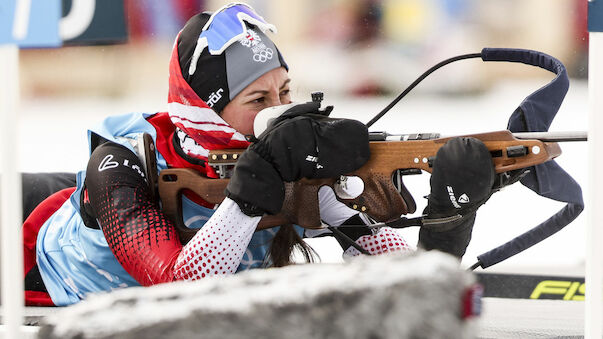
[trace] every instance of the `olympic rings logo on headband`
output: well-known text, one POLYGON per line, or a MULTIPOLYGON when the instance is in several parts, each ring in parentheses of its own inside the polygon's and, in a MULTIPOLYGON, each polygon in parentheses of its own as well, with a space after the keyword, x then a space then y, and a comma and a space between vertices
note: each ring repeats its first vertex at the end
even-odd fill
POLYGON ((269 60, 273 59, 274 52, 271 48, 266 46, 262 41, 261 37, 253 29, 249 29, 246 36, 240 39, 240 43, 244 46, 250 48, 253 54, 253 61, 264 63, 269 60))
POLYGON ((272 49, 268 47, 269 48, 264 49, 253 55, 253 59, 254 61, 263 63, 267 61, 272 59, 274 53, 272 49))

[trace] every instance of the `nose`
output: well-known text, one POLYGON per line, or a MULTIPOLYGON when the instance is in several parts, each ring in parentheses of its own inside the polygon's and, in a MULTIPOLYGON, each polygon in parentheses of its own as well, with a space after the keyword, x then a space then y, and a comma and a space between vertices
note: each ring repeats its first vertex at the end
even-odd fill
POLYGON ((268 107, 278 106, 282 104, 281 99, 278 93, 278 91, 275 95, 275 93, 269 93, 271 94, 267 96, 265 101, 265 105, 266 109, 268 107))
POLYGON ((278 92, 271 94, 271 106, 278 106, 282 104, 280 98, 280 96, 278 92))

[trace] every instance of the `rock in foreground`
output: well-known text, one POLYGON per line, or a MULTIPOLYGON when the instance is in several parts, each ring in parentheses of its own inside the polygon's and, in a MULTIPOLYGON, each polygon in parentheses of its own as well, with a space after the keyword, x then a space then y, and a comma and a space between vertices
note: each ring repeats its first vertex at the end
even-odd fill
POLYGON ((437 251, 404 256, 396 255, 359 258, 345 264, 317 264, 299 265, 276 269, 257 270, 226 277, 215 277, 196 282, 180 282, 145 288, 131 288, 91 297, 76 305, 57 310, 56 315, 47 318, 39 333, 40 338, 282 338, 456 338, 473 337, 473 322, 463 318, 463 301, 468 288, 474 284, 474 276, 460 268, 456 259, 437 251))

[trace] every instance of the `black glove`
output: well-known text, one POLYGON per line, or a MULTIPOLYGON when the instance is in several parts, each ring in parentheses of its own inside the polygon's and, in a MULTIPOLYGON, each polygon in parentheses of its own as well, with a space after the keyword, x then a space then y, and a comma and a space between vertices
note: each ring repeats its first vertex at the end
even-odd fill
POLYGON ((360 167, 369 159, 368 132, 367 127, 359 121, 347 119, 332 119, 325 116, 323 111, 319 111, 319 103, 308 103, 292 107, 275 120, 240 157, 226 189, 226 195, 237 203, 245 214, 252 216, 259 216, 265 213, 276 214, 281 210, 284 198, 284 182, 296 181, 302 178, 328 178, 351 172, 360 167))
POLYGON ((430 181, 431 189, 425 214, 424 225, 419 232, 419 244, 426 249, 437 249, 462 257, 469 243, 477 209, 488 200, 492 193, 496 175, 490 152, 480 140, 469 137, 453 138, 439 149, 434 160, 432 175, 430 181))

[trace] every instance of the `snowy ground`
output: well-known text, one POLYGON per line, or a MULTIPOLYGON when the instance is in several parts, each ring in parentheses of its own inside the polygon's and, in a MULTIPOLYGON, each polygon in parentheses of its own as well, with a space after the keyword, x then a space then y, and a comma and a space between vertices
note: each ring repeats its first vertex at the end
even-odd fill
MULTIPOLYGON (((98 98, 22 100, 21 107, 18 143, 22 156, 19 160, 20 169, 29 172, 62 171, 77 171, 85 166, 87 158, 86 129, 108 115, 139 111, 165 110, 165 96, 161 92, 149 95, 116 99, 98 98)), ((448 135, 500 130, 505 129, 507 119, 523 98, 549 80, 542 79, 528 82, 501 82, 483 94, 474 96, 436 96, 425 93, 410 95, 372 127, 372 131, 383 130, 393 133, 438 132, 448 135)), ((517 183, 495 195, 479 211, 473 238, 463 262, 466 267, 475 262, 477 256, 507 241, 541 222, 561 208, 563 204, 542 198, 517 183)), ((490 269, 493 270, 515 272, 526 271, 557 274, 583 274, 585 231, 585 218, 584 214, 573 223, 546 241, 490 269)), ((551 127, 551 131, 585 131, 587 126, 587 88, 585 82, 573 81, 567 96, 556 119, 551 127)), ((393 98, 335 98, 326 93, 326 102, 335 105, 334 116, 351 117, 366 122, 384 107, 393 98)), ((586 197, 586 143, 562 143, 563 155, 557 160, 581 185, 586 197)), ((419 212, 425 206, 423 197, 428 193, 428 174, 406 178, 405 182, 417 200, 419 212)), ((312 245, 320 252, 323 261, 336 262, 341 260, 339 247, 330 239, 312 240, 312 245)), ((409 243, 416 244, 417 229, 402 230, 409 243)), ((295 100, 301 101, 309 97, 304 93, 294 93, 295 100)))

